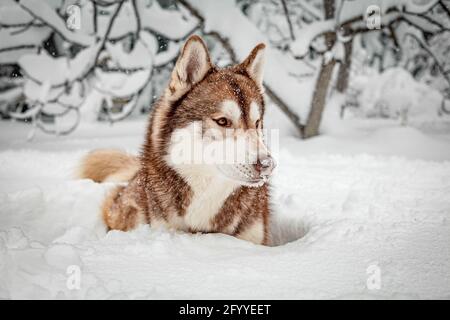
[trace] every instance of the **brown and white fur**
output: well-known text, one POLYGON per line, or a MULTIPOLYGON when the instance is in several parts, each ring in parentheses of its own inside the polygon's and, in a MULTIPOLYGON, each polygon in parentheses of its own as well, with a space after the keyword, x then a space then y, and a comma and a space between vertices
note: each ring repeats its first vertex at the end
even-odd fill
POLYGON ((241 64, 221 69, 213 65, 206 46, 199 36, 191 36, 184 45, 171 76, 170 84, 153 108, 143 150, 138 158, 113 150, 97 150, 87 155, 80 168, 80 177, 92 179, 97 182, 108 181, 125 181, 129 184, 116 187, 107 197, 102 208, 104 220, 109 229, 130 230, 141 224, 166 227, 189 232, 224 233, 259 244, 269 244, 269 194, 267 179, 275 165, 262 139, 264 107, 262 80, 264 63, 265 44, 259 44, 241 64), (246 135, 249 143, 245 148, 247 162, 227 163, 177 161, 178 154, 189 149, 192 143, 203 146, 211 145, 227 138, 236 143, 240 135, 246 135), (231 136, 225 135, 231 131, 231 136))

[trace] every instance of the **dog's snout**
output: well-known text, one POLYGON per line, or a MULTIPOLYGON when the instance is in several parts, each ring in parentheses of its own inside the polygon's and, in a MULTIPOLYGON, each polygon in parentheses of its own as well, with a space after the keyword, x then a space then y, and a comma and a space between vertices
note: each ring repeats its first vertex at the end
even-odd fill
POLYGON ((254 165, 255 170, 262 176, 266 176, 270 175, 275 167, 275 163, 272 157, 268 156, 263 158, 258 158, 255 164, 254 165))

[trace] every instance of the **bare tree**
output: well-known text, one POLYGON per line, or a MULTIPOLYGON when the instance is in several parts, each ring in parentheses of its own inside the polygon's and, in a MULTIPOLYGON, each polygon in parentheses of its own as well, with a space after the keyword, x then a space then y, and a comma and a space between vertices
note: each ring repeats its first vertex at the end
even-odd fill
MULTIPOLYGON (((303 138, 307 138, 312 137, 318 134, 323 111, 325 107, 328 92, 336 61, 332 56, 325 53, 313 95, 310 111, 306 124, 303 131, 303 138)), ((335 14, 335 0, 323 0, 325 19, 333 19, 335 14)), ((327 33, 325 36, 325 42, 327 49, 328 54, 333 47, 336 40, 336 33, 327 33)))
POLYGON ((342 32, 344 37, 349 37, 343 44, 344 50, 343 55, 344 53, 343 59, 340 61, 339 66, 338 73, 337 77, 336 90, 341 93, 345 93, 348 87, 349 82, 352 58, 353 50, 353 38, 350 34, 350 29, 346 26, 342 27, 342 32))

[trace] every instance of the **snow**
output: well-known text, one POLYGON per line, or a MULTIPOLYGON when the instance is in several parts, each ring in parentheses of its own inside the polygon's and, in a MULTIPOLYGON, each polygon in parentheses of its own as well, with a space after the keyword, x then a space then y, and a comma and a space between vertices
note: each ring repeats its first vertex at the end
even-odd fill
MULTIPOLYGON (((188 234, 143 226, 131 232, 106 232, 100 217, 99 208, 106 192, 115 185, 74 179, 73 174, 79 160, 87 151, 99 147, 120 148, 137 153, 144 137, 146 122, 143 118, 126 120, 112 126, 100 123, 84 123, 69 137, 56 137, 37 133, 32 143, 26 140, 27 126, 20 123, 1 123, 0 135, 0 298, 78 299, 85 298, 115 299, 218 298, 262 298, 266 299, 319 298, 450 298, 450 196, 450 122, 443 121, 430 125, 402 127, 392 120, 351 119, 331 122, 332 111, 324 118, 323 135, 303 142, 282 131, 277 170, 272 182, 273 205, 274 211, 272 228, 274 247, 259 246, 221 234, 188 234), (380 271, 380 289, 368 289, 367 283, 373 269, 380 271), (78 269, 80 273, 80 285, 78 290, 69 285, 78 269)), ((267 123, 284 127, 274 106, 268 105, 267 123)))
MULTIPOLYGON (((17 62, 19 56, 21 56, 27 54, 36 53, 38 49, 35 47, 29 47, 31 48, 26 48, 10 50, 0 52, 0 63, 3 64, 13 64, 17 62)), ((2 37, 1 32, 0 30, 0 37, 2 37)))
POLYGON ((95 81, 95 89, 101 92, 118 97, 126 97, 134 94, 142 88, 147 82, 151 72, 151 69, 146 69, 137 71, 129 74, 125 74, 120 72, 104 72, 96 68, 95 73, 96 78, 95 81))
MULTIPOLYGON (((1 0, 0 8, 0 63, 18 63, 25 77, 18 88, 3 92, 0 98, 2 108, 23 93, 30 107, 22 113, 10 113, 17 118, 37 117, 41 122, 29 123, 3 121, 0 125, 0 298, 75 299, 160 299, 175 298, 194 299, 290 299, 301 298, 450 299, 450 118, 440 110, 445 83, 432 87, 416 80, 402 68, 391 68, 380 74, 371 74, 363 62, 371 53, 386 54, 377 33, 363 34, 367 52, 355 41, 352 78, 350 87, 361 93, 356 99, 360 109, 346 111, 342 120, 339 114, 345 98, 332 92, 323 116, 319 136, 305 141, 299 140, 296 129, 275 105, 267 103, 265 128, 279 130, 280 142, 271 141, 278 166, 271 182, 272 206, 271 228, 272 246, 260 246, 221 234, 190 234, 142 226, 130 232, 106 231, 100 215, 100 208, 106 193, 117 185, 77 179, 75 173, 81 158, 94 148, 117 148, 136 154, 140 151, 148 122, 132 108, 157 93, 155 83, 149 81, 154 71, 176 58, 184 39, 193 32, 217 33, 227 40, 241 62, 259 42, 267 43, 265 84, 305 121, 308 113, 316 74, 323 59, 301 61, 292 56, 305 56, 317 35, 335 28, 335 20, 324 21, 322 8, 304 0, 295 4, 310 13, 314 23, 301 23, 294 42, 275 45, 272 33, 245 15, 235 0, 188 0, 189 4, 205 18, 203 25, 182 6, 163 8, 158 1, 124 2, 109 35, 99 59, 105 62, 106 68, 92 68, 101 43, 96 36, 105 34, 117 5, 111 0, 97 20, 98 30, 94 32, 93 6, 91 1, 81 2, 81 30, 69 30, 64 19, 69 1, 1 0), (68 49, 65 39, 84 48, 74 57, 57 57, 37 49, 53 30, 58 49, 68 49), (63 132, 78 122, 80 116, 82 120, 78 129, 68 136, 47 135, 35 130, 37 125, 53 127, 55 132, 63 132), (130 118, 116 124, 96 121, 105 102, 110 109, 109 120, 116 121, 131 112, 130 118), (158 34, 170 40, 165 51, 159 49, 158 34), (113 112, 116 97, 125 103, 121 112, 113 112), (37 115, 66 115, 55 118, 55 124, 37 115), (137 37, 130 50, 129 35, 137 37), (79 78, 93 70, 85 81, 79 78)), ((370 5, 379 5, 384 25, 400 16, 434 32, 437 25, 414 15, 435 6, 437 0, 360 0, 338 2, 336 16, 340 22, 362 17, 370 5)), ((425 49, 431 49, 445 69, 447 61, 446 32, 431 38, 425 49)), ((338 44, 323 57, 342 59, 345 37, 339 34, 338 44)), ((402 24, 396 31, 403 42, 406 30, 423 41, 422 33, 402 24)), ((285 19, 273 16, 272 26, 287 28, 285 19)), ((267 11, 255 9, 254 16, 268 15, 267 11)), ((365 28, 366 21, 360 19, 358 27, 365 28)), ((227 57, 217 62, 223 66, 227 57)))
MULTIPOLYGON (((197 20, 187 14, 177 10, 166 10, 161 8, 160 4, 156 1, 136 1, 137 11, 140 21, 142 29, 158 33, 172 40, 179 40, 184 38, 195 29, 197 28, 197 20)), ((131 2, 126 2, 122 7, 117 18, 114 22, 111 33, 111 38, 120 38, 129 33, 135 32, 137 28, 137 23, 135 17, 135 13, 131 2)), ((99 33, 103 35, 109 25, 110 16, 99 16, 99 33)))
POLYGON ((404 8, 406 12, 411 13, 422 13, 427 11, 437 3, 437 0, 359 0, 357 1, 349 1, 345 2, 340 12, 339 18, 343 21, 347 21, 359 16, 363 13, 365 13, 368 8, 373 8, 373 6, 380 8, 380 12, 381 16, 385 15, 389 9, 396 8, 400 10, 404 8))
POLYGON ((29 13, 22 9, 18 3, 13 0, 3 0, 0 4, 0 20, 3 25, 13 25, 30 23, 34 19, 29 13))
POLYGON ((31 54, 20 57, 19 64, 27 75, 32 79, 38 80, 42 82, 47 82, 54 86, 61 85, 67 82, 72 82, 79 78, 92 67, 94 58, 98 49, 99 44, 81 51, 72 59, 68 59, 65 57, 54 58, 45 51, 41 51, 40 54, 31 54), (50 68, 53 72, 49 72, 50 68))
POLYGON ((153 1, 150 6, 143 1, 137 1, 137 5, 139 14, 143 28, 151 30, 161 34, 169 39, 176 40, 182 39, 192 32, 193 30, 197 28, 198 21, 188 14, 189 13, 173 10, 164 10, 157 1, 153 1), (170 21, 170 23, 166 22, 170 21))
POLYGON ((148 45, 152 45, 149 50, 144 42, 138 39, 133 49, 129 52, 125 52, 124 48, 122 43, 113 44, 108 42, 106 45, 106 49, 111 58, 116 65, 116 67, 127 69, 140 68, 146 68, 151 69, 153 64, 152 57, 156 52, 156 48, 155 44, 150 42, 148 45))
MULTIPOLYGON (((0 39, 2 39, 0 46, 1 49, 31 45, 39 45, 50 35, 51 31, 50 29, 45 27, 39 28, 30 28, 22 32, 18 33, 19 28, 4 28, 0 29, 0 39)), ((15 52, 16 56, 19 53, 15 52)), ((4 63, 3 61, 0 62, 4 63)))
POLYGON ((294 55, 302 57, 306 55, 309 51, 310 46, 312 41, 319 35, 327 31, 333 30, 335 25, 334 19, 328 19, 330 20, 319 21, 315 23, 305 26, 302 30, 302 36, 296 39, 290 46, 290 48, 294 55))
POLYGON ((156 67, 165 65, 166 64, 172 60, 176 59, 180 50, 180 45, 176 44, 175 44, 171 42, 168 46, 166 51, 164 51, 156 55, 155 60, 155 65, 156 67))
POLYGON ((409 72, 401 68, 397 67, 388 69, 382 73, 374 76, 365 84, 360 99, 360 105, 367 116, 383 116, 393 118, 400 116, 409 118, 421 116, 422 117, 437 118, 443 97, 440 92, 426 85, 418 82, 413 78, 409 72))
POLYGON ((6 103, 13 100, 18 98, 22 92, 21 88, 17 87, 6 91, 2 91, 0 94, 0 102, 3 103, 3 102, 6 103))

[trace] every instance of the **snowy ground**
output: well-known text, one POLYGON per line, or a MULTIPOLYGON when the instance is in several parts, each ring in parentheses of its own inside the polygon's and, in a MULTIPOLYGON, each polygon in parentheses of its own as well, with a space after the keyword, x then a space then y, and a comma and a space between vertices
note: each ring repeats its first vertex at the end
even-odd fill
POLYGON ((306 141, 295 139, 283 131, 278 159, 279 166, 273 181, 273 201, 274 205, 273 230, 276 247, 257 246, 225 235, 194 235, 149 229, 146 225, 132 232, 106 232, 99 217, 99 206, 105 193, 111 186, 71 178, 79 158, 87 151, 97 147, 118 147, 133 152, 139 149, 145 128, 145 121, 130 120, 111 127, 107 125, 85 125, 69 137, 56 138, 38 133, 33 142, 27 142, 23 124, 0 122, 0 298, 142 298, 146 299, 175 298, 267 298, 280 299, 303 298, 450 298, 450 122, 442 122, 412 127, 401 127, 394 121, 346 120, 320 137, 306 141), (67 268, 72 265, 80 266, 81 284, 79 290, 69 290, 67 268))

